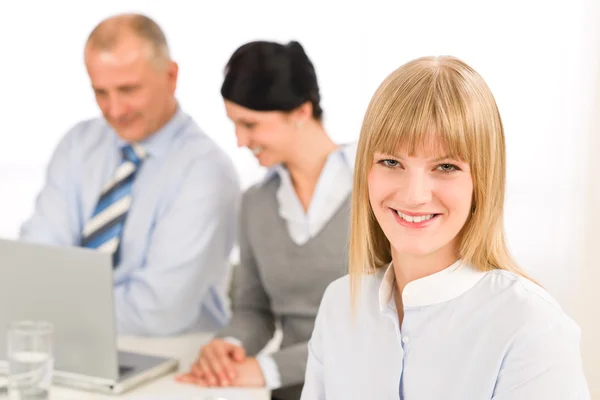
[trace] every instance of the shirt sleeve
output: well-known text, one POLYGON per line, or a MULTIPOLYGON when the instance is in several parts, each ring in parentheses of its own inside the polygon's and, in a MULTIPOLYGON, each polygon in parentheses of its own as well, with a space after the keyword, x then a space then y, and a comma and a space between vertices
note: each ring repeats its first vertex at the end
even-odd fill
POLYGON ((583 372, 582 361, 580 355, 579 330, 567 321, 558 321, 517 336, 506 356, 501 367, 492 399, 499 400, 543 399, 548 400, 590 400, 590 395, 583 372))
POLYGON ((266 388, 270 390, 274 390, 281 387, 281 378, 277 364, 274 360, 270 355, 258 355, 257 359, 265 380, 266 388))
POLYGON ((78 213, 80 206, 77 193, 78 182, 75 176, 76 170, 75 138, 80 135, 86 127, 86 123, 80 123, 72 128, 61 140, 54 151, 47 167, 44 185, 36 198, 33 215, 21 225, 19 236, 21 240, 46 244, 67 246, 79 244, 80 236, 80 224, 78 213))
POLYGON ((194 325, 203 309, 199 306, 210 296, 215 296, 211 292, 229 266, 229 257, 233 244, 240 191, 238 179, 227 162, 217 158, 208 169, 209 162, 199 162, 182 169, 183 175, 175 195, 156 217, 155 225, 150 235, 147 254, 143 265, 133 271, 127 279, 115 285, 115 297, 116 315, 119 332, 125 334, 163 336, 182 332, 194 325))

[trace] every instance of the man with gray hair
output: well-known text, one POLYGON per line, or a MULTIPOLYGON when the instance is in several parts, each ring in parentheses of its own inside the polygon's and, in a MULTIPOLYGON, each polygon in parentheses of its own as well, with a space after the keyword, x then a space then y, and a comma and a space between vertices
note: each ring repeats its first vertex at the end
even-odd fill
POLYGON ((91 32, 85 47, 85 63, 102 117, 77 123, 61 140, 49 163, 46 182, 37 199, 33 216, 22 226, 20 239, 40 243, 86 247, 111 254, 114 268, 114 294, 118 333, 140 335, 169 335, 192 330, 210 331, 220 329, 228 322, 229 316, 219 287, 228 275, 229 256, 235 241, 236 215, 241 190, 238 176, 230 159, 196 124, 181 108, 175 96, 178 68, 170 56, 166 38, 160 27, 148 17, 137 14, 122 14, 104 20, 91 32))

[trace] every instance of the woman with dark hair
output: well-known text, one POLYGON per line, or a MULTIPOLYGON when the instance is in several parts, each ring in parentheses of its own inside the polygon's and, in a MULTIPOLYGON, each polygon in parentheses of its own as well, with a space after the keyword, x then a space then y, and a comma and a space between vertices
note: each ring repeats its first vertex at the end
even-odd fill
POLYGON ((242 201, 240 217, 240 265, 236 272, 233 316, 230 325, 202 349, 190 373, 179 377, 181 381, 210 386, 262 386, 272 390, 274 399, 299 399, 302 389, 307 358, 307 345, 323 293, 329 283, 345 274, 348 259, 347 254, 350 198, 356 145, 336 145, 323 128, 319 89, 314 67, 299 43, 293 41, 286 45, 269 42, 254 42, 243 45, 230 57, 221 91, 228 116, 234 123, 238 144, 251 150, 261 165, 268 169, 265 178, 246 192, 242 201), (282 328, 281 349, 269 355, 259 353, 273 337, 277 320, 282 328))

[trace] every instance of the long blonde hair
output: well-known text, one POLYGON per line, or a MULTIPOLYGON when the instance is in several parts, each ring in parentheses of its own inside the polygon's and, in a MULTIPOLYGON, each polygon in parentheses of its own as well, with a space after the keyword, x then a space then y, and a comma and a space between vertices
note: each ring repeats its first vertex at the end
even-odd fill
POLYGON ((505 243, 503 223, 503 209, 505 189, 505 140, 502 122, 495 100, 489 88, 479 74, 465 63, 455 57, 424 57, 409 62, 391 73, 380 85, 370 102, 363 121, 356 158, 352 199, 350 246, 349 255, 352 297, 354 302, 359 294, 361 277, 391 263, 391 245, 377 222, 369 201, 367 177, 372 166, 374 154, 378 152, 393 153, 399 148, 413 155, 431 141, 431 136, 444 147, 447 156, 462 160, 470 165, 473 181, 473 212, 461 231, 460 256, 463 261, 481 270, 501 269, 511 271, 530 279, 512 260, 505 243))

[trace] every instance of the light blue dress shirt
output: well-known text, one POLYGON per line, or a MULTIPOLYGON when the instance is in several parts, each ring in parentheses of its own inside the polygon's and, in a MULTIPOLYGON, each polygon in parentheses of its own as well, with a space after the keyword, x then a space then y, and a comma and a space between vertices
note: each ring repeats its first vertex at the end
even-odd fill
POLYGON ((560 308, 547 292, 532 282, 513 273, 500 270, 482 272, 458 262, 443 271, 409 283, 403 291, 404 318, 400 329, 393 293, 395 281, 393 267, 383 268, 363 280, 354 320, 351 314, 348 276, 333 282, 324 295, 309 346, 309 356, 302 400, 343 399, 464 400, 468 399, 523 400, 588 400, 590 396, 582 369, 579 328, 560 308))
MULTIPOLYGON (((147 335, 169 335, 191 330, 215 331, 226 325, 230 316, 223 300, 224 283, 229 267, 229 256, 235 241, 237 213, 241 190, 238 176, 230 159, 196 124, 191 118, 178 108, 177 112, 167 124, 140 144, 148 154, 136 176, 132 191, 133 200, 125 225, 121 242, 121 261, 114 273, 114 295, 118 332, 124 334, 147 335)), ((76 246, 80 244, 83 227, 93 213, 103 187, 111 178, 121 160, 121 147, 125 144, 102 117, 77 123, 61 140, 48 166, 46 183, 37 199, 34 214, 21 228, 21 239, 46 244, 76 246)))
MULTIPOLYGON (((353 180, 353 172, 357 147, 357 143, 342 144, 329 155, 319 177, 314 193, 307 211, 305 212, 294 188, 289 171, 282 165, 276 165, 268 170, 262 183, 266 183, 276 175, 280 176, 281 182, 276 195, 279 208, 278 213, 286 223, 289 235, 296 244, 302 245, 319 233, 340 207, 352 190, 353 180)), ((271 390, 281 388, 281 379, 277 365, 272 357, 264 353, 257 356, 257 360, 265 379, 266 387, 271 390)), ((237 345, 241 345, 240 341, 235 338, 227 338, 227 340, 237 345)))

